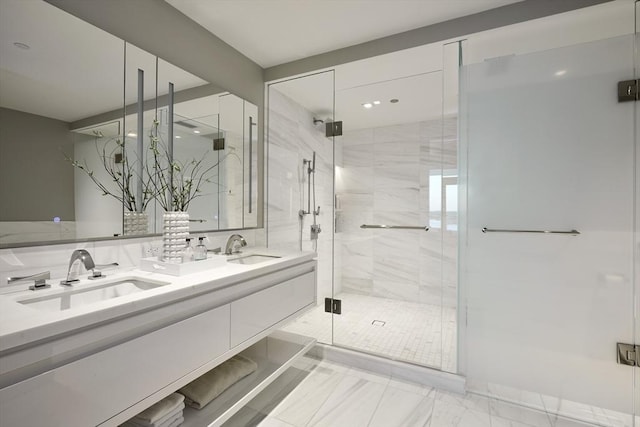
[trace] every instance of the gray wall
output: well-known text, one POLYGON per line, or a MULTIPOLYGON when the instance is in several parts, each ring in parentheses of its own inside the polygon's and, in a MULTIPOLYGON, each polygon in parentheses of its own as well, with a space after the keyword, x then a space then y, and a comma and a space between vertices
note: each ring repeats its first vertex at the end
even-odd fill
POLYGON ((74 168, 64 158, 63 153, 73 156, 73 142, 68 123, 49 118, 0 107, 0 201, 0 221, 37 221, 50 220, 56 215, 67 221, 74 220, 74 168))

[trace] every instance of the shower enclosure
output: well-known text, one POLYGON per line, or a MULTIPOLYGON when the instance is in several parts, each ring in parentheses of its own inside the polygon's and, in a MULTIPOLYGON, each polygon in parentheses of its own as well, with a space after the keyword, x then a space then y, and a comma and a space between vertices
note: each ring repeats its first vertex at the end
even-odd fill
MULTIPOLYGON (((635 34, 467 64, 461 54, 474 46, 445 45, 440 69, 406 77, 413 92, 428 100, 419 110, 424 116, 386 125, 381 114, 373 124, 359 125, 361 116, 375 111, 374 98, 366 98, 367 89, 374 89, 391 99, 383 81, 345 87, 340 83, 341 69, 271 84, 268 93, 268 185, 267 236, 269 246, 298 247, 302 161, 316 151, 321 161, 316 166, 322 232, 318 238, 319 282, 318 307, 287 327, 290 331, 315 336, 319 342, 463 375, 468 391, 493 397, 491 410, 501 415, 515 412, 518 404, 541 411, 534 425, 640 426, 635 414, 640 406, 638 295, 638 208, 640 181, 638 170, 637 38, 635 34), (329 137, 314 124, 314 118, 341 120, 349 114, 340 107, 356 100, 373 104, 343 122, 343 136, 329 137), (451 90, 459 82, 460 96, 451 90)), ((303 248, 311 249, 309 224, 303 225, 303 248)))

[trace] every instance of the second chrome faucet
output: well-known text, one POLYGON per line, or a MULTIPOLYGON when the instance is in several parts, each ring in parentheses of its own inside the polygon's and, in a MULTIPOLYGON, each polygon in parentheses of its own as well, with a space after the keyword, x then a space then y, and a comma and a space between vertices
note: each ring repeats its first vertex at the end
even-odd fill
POLYGON ((237 244, 241 247, 247 246, 247 243, 243 236, 237 234, 233 234, 228 238, 225 248, 225 254, 228 255, 240 252, 240 250, 235 248, 237 244))

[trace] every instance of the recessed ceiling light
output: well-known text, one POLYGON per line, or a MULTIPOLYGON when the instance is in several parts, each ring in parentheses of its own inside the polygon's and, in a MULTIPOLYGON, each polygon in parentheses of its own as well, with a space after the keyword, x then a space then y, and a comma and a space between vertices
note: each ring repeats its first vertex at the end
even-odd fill
POLYGON ((368 109, 372 108, 373 104, 369 103, 366 103, 362 104, 363 107, 367 109, 368 109))
POLYGON ((193 133, 198 134, 202 133, 198 130, 194 130, 193 133))
POLYGON ((176 139, 180 139, 182 137, 178 135, 175 136, 176 139))
POLYGON ((399 99, 394 99, 396 98, 392 99, 388 102, 393 103, 398 103, 399 101, 399 99))
POLYGON ((132 137, 136 137, 137 135, 137 134, 133 132, 129 132, 127 135, 127 136, 132 137))
POLYGON ((554 75, 558 76, 562 76, 566 74, 567 72, 567 70, 560 70, 554 73, 556 74, 554 75))
POLYGON ((375 105, 379 105, 382 103, 379 101, 374 101, 373 104, 375 105))
POLYGON ((30 48, 30 46, 24 43, 18 42, 14 42, 13 45, 18 48, 21 49, 25 50, 29 50, 30 48))

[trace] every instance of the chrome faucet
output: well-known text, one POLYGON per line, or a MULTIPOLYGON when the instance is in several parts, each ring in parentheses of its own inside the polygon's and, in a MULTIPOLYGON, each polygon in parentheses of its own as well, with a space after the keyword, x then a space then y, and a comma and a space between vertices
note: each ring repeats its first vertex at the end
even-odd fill
POLYGON ((229 255, 233 253, 238 253, 240 252, 239 248, 234 250, 236 243, 239 243, 240 247, 248 246, 247 245, 247 243, 245 239, 241 235, 237 234, 232 234, 227 241, 225 249, 225 255, 229 255))
POLYGON ((61 281, 60 284, 69 286, 80 280, 76 277, 71 278, 71 270, 74 263, 79 260, 83 263, 84 266, 87 271, 91 270, 92 272, 95 268, 95 264, 91 256, 87 250, 83 249, 77 249, 72 253, 68 269, 67 278, 61 281))

